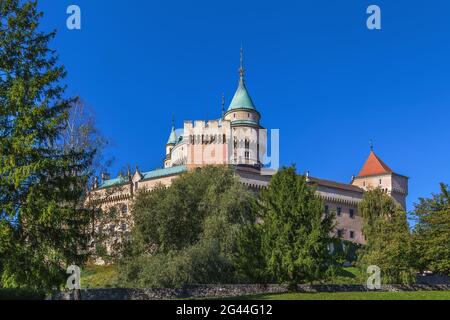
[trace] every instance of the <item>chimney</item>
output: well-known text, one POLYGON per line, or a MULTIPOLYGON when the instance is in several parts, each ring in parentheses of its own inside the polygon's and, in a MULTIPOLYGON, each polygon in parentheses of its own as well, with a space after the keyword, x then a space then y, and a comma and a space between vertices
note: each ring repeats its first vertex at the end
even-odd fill
POLYGON ((101 177, 102 183, 103 183, 108 180, 110 179, 110 177, 108 173, 107 172, 103 172, 101 175, 101 177))
POLYGON ((94 179, 93 185, 93 189, 97 189, 99 186, 98 182, 98 178, 97 175, 94 179))

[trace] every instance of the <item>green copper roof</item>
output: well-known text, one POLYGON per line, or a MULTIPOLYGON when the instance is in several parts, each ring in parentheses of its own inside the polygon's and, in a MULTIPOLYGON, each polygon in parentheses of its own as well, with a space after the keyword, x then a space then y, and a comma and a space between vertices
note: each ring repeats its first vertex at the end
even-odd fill
MULTIPOLYGON (((151 171, 143 173, 142 172, 143 179, 142 177, 143 180, 159 178, 176 174, 180 174, 187 171, 187 167, 184 165, 179 165, 181 166, 176 166, 162 169, 158 169, 151 171)), ((129 180, 124 177, 118 177, 116 178, 104 181, 100 187, 101 188, 105 188, 122 185, 123 184, 129 182, 129 180)))
POLYGON ((252 100, 249 94, 248 93, 243 77, 241 75, 241 79, 240 79, 238 88, 234 96, 228 109, 228 111, 230 111, 236 109, 248 109, 257 111, 252 100))
POLYGON ((106 188, 111 187, 116 185, 120 185, 128 181, 125 177, 116 177, 118 178, 110 179, 105 181, 101 184, 100 188, 106 188))
POLYGON ((143 180, 149 179, 153 179, 171 175, 175 174, 179 174, 184 172, 187 171, 187 167, 184 165, 179 165, 181 166, 176 166, 167 168, 154 170, 149 172, 143 173, 143 180))
POLYGON ((171 134, 170 134, 167 144, 176 144, 177 142, 177 138, 175 130, 175 128, 176 127, 172 126, 171 134))

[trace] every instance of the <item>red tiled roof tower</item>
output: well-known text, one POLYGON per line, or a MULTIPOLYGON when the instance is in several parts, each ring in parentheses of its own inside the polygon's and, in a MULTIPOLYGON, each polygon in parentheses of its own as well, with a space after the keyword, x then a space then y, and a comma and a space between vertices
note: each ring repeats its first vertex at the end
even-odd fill
POLYGON ((392 169, 387 165, 372 151, 371 151, 368 158, 362 168, 358 175, 358 177, 363 177, 367 176, 384 174, 393 173, 392 169))

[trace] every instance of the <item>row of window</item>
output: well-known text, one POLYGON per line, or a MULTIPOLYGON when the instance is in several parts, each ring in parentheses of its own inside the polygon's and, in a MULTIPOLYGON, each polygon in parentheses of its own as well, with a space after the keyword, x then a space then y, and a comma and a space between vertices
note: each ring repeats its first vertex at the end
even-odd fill
POLYGON ((207 135, 202 134, 201 136, 199 135, 190 135, 190 144, 194 145, 197 144, 210 144, 214 143, 218 140, 218 143, 225 144, 227 140, 226 138, 226 134, 221 134, 223 135, 217 134, 210 134, 212 135, 205 134, 207 135))
MULTIPOLYGON (((349 217, 353 219, 355 217, 355 213, 354 209, 349 208, 349 217)), ((343 216, 342 215, 342 209, 341 207, 337 207, 336 210, 336 215, 339 217, 343 216)), ((325 214, 328 214, 330 209, 328 205, 325 205, 325 214)))

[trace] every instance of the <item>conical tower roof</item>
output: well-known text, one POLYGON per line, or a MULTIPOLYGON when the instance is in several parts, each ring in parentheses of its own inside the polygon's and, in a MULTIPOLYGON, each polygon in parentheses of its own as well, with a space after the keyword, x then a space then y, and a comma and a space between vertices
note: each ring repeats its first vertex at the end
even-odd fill
POLYGON ((176 131, 175 133, 175 128, 173 125, 171 131, 167 144, 176 144, 177 140, 176 131))
POLYGON ((366 161, 358 175, 358 177, 363 177, 367 176, 384 174, 393 173, 393 170, 387 165, 375 154, 373 150, 372 150, 369 155, 369 156, 366 161))

